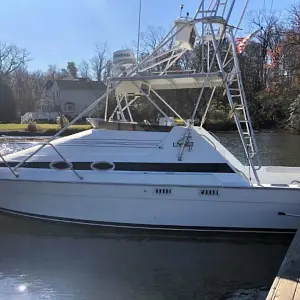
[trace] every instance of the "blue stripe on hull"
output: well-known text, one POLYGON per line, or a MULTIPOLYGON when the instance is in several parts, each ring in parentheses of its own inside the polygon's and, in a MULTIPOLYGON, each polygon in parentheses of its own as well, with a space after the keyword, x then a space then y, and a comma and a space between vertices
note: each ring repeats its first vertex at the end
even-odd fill
POLYGON ((252 233, 259 234, 257 233, 270 234, 294 234, 296 231, 296 229, 287 229, 265 228, 250 228, 228 227, 220 227, 188 226, 166 225, 139 224, 126 223, 108 222, 79 219, 59 217, 44 215, 23 212, 2 208, 0 208, 0 211, 6 213, 37 219, 59 222, 103 227, 108 228, 132 229, 145 231, 145 230, 162 232, 167 233, 195 233, 207 232, 216 233, 252 233))

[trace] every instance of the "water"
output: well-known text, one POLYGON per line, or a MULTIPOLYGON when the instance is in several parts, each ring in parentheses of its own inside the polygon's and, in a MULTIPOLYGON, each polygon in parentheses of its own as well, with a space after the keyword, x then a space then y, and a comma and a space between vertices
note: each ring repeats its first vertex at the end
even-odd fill
MULTIPOLYGON (((285 254, 291 237, 275 238, 271 237, 236 237, 230 238, 204 237, 197 239, 184 238, 156 237, 152 235, 137 235, 121 233, 105 232, 98 228, 53 223, 12 216, 0 215, 0 300, 72 299, 76 300, 91 299, 141 299, 158 300, 162 299, 257 300, 264 299, 285 254)), ((270 165, 289 165, 300 166, 300 155, 298 151, 300 144, 300 136, 261 133, 257 136, 263 163, 270 165)), ((234 153, 239 156, 242 149, 238 147, 236 134, 219 134, 220 139, 234 153)), ((16 151, 31 144, 6 144, 2 148, 2 152, 16 151)))
MULTIPOLYGON (((300 135, 296 135, 284 133, 256 133, 256 138, 262 162, 262 165, 270 165, 293 166, 300 166, 300 155, 299 151, 300 145, 300 135)), ((237 157, 244 162, 243 148, 240 142, 239 137, 237 133, 218 133, 218 136, 222 143, 237 157)))

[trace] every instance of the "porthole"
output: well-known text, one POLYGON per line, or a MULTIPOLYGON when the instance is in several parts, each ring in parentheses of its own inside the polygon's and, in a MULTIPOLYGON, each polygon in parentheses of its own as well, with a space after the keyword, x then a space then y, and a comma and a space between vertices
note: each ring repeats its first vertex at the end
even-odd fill
POLYGON ((52 162, 50 163, 50 167, 51 169, 60 170, 68 170, 72 169, 72 164, 68 162, 62 161, 58 161, 56 162, 52 162))
POLYGON ((113 163, 104 161, 99 161, 101 162, 95 162, 91 164, 91 168, 94 170, 101 171, 105 171, 112 170, 116 167, 115 166, 113 163))

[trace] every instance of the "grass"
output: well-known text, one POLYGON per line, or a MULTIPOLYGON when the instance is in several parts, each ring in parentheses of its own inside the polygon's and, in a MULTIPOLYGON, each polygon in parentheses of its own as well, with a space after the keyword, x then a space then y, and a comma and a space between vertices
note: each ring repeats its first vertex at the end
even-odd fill
MULTIPOLYGON (((27 129, 28 124, 17 124, 11 123, 9 124, 0 124, 0 131, 26 131, 27 129)), ((59 125, 57 124, 37 124, 38 131, 58 130, 60 129, 59 125)), ((72 125, 68 128, 75 130, 86 130, 91 128, 91 126, 87 124, 85 125, 72 125)))

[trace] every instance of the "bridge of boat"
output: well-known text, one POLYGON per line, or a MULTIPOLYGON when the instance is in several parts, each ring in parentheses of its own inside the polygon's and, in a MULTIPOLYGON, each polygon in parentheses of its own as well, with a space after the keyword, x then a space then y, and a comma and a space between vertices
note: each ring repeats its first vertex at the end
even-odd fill
POLYGON ((126 93, 139 94, 141 89, 149 93, 149 89, 153 90, 188 89, 200 89, 203 85, 210 88, 215 87, 221 87, 223 84, 223 76, 219 71, 214 73, 205 73, 183 74, 174 74, 152 75, 141 75, 121 77, 114 77, 110 78, 110 82, 119 82, 115 92, 122 94, 126 93))

